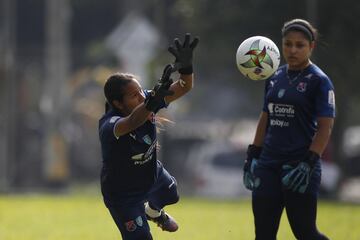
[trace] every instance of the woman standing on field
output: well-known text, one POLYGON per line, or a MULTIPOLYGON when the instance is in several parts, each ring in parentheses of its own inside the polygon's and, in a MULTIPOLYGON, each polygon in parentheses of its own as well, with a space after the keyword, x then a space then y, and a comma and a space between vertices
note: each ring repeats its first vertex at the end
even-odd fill
POLYGON ((252 205, 255 222, 255 228, 256 240, 275 240, 277 233, 282 212, 285 207, 290 226, 297 240, 325 240, 329 239, 318 231, 316 225, 317 200, 321 178, 321 156, 328 142, 335 117, 335 101, 333 84, 326 74, 318 67, 310 59, 317 37, 317 31, 310 23, 302 19, 294 19, 285 23, 282 29, 282 51, 286 64, 280 67, 274 75, 266 80, 264 103, 260 116, 253 144, 249 145, 244 168, 244 185, 252 191, 252 205))

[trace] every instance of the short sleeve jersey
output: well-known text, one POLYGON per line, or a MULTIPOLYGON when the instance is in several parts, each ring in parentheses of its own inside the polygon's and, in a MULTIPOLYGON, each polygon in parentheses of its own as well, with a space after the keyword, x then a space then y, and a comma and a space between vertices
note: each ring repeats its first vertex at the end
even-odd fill
POLYGON ((333 84, 326 74, 318 67, 314 64, 310 64, 308 67, 301 71, 287 71, 287 65, 281 66, 273 76, 266 80, 263 111, 268 113, 268 121, 266 133, 264 141, 264 150, 262 154, 263 158, 277 159, 288 158, 291 156, 299 156, 304 154, 308 149, 317 130, 317 117, 326 117, 335 118, 335 100, 333 84))
POLYGON ((103 164, 101 176, 101 185, 103 194, 115 196, 135 192, 147 191, 155 181, 156 171, 157 149, 157 141, 155 121, 155 114, 151 114, 151 118, 142 125, 133 131, 117 138, 114 132, 116 124, 123 118, 118 111, 111 109, 99 119, 99 136, 101 144, 103 164))

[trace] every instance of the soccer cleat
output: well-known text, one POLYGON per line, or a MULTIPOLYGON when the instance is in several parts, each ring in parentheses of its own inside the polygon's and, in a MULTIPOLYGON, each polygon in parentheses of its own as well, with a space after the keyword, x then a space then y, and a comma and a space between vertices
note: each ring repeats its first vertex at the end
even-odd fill
POLYGON ((178 230, 178 225, 175 220, 174 218, 173 218, 162 209, 160 213, 162 214, 159 217, 153 218, 147 215, 146 215, 148 220, 152 221, 158 225, 163 231, 174 232, 178 230))

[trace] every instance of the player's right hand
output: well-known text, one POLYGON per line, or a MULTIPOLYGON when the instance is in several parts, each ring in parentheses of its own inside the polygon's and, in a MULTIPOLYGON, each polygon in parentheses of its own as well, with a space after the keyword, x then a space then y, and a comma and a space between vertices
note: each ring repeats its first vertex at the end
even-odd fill
POLYGON ((257 166, 257 159, 254 158, 250 160, 251 161, 245 160, 245 161, 243 177, 243 182, 246 188, 252 191, 260 185, 260 178, 256 177, 254 173, 254 171, 257 166))
POLYGON ((243 173, 243 182, 246 188, 252 191, 260 185, 260 178, 256 177, 255 173, 255 169, 256 169, 258 163, 257 162, 262 150, 262 148, 252 144, 248 146, 247 153, 247 157, 244 164, 243 173))

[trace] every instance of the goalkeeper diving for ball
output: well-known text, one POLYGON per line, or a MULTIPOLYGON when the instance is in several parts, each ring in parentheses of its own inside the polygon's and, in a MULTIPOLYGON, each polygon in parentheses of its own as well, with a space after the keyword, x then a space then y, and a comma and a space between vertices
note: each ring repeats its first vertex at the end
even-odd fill
POLYGON ((101 189, 104 201, 124 240, 153 240, 147 220, 155 222, 164 231, 175 232, 178 228, 177 222, 163 209, 166 205, 177 203, 179 199, 176 180, 170 175, 157 158, 156 114, 160 109, 165 108, 172 102, 181 97, 193 88, 193 52, 198 43, 198 38, 191 39, 190 34, 186 34, 183 44, 178 38, 174 40, 175 45, 169 47, 169 52, 175 56, 175 62, 166 66, 160 79, 151 91, 143 90, 137 78, 133 74, 117 73, 110 76, 105 83, 104 92, 106 99, 106 112, 99 121, 99 134, 102 150, 103 166, 101 172, 101 189), (180 79, 173 82, 170 75, 176 71, 180 72, 180 79))

